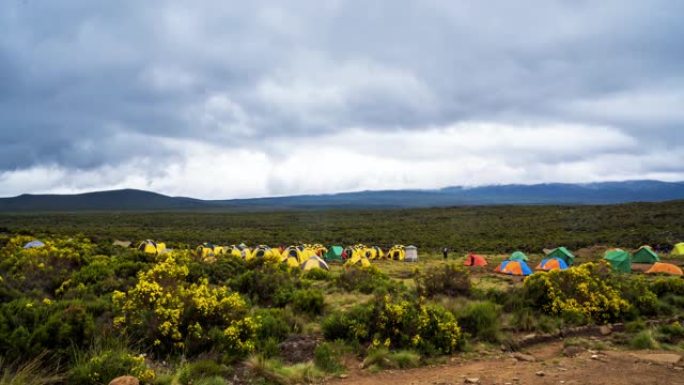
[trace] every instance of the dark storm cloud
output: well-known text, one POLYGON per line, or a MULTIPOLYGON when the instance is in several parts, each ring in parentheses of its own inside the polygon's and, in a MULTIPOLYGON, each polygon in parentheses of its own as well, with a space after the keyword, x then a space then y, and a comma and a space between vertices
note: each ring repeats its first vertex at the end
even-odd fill
POLYGON ((353 127, 381 133, 480 121, 512 125, 572 124, 609 126, 645 144, 643 151, 680 151, 684 120, 684 26, 681 22, 684 3, 668 1, 639 2, 529 1, 454 2, 450 1, 294 1, 290 2, 162 1, 69 1, 5 0, 0 5, 0 172, 48 165, 84 170, 119 165, 137 157, 168 162, 180 156, 177 148, 156 144, 163 139, 183 140, 237 148, 252 148, 265 140, 332 135, 353 127))

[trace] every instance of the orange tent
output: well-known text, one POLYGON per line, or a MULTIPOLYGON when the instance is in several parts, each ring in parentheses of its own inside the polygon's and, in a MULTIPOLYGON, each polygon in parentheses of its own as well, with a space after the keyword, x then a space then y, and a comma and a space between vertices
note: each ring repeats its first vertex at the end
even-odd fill
POLYGON ((656 262, 650 269, 645 272, 648 274, 665 274, 681 276, 684 275, 684 273, 681 268, 673 264, 669 263, 656 262))
POLYGON ((504 274, 522 276, 532 275, 532 271, 526 263, 522 261, 512 261, 508 260, 502 262, 494 271, 504 274))
POLYGON ((471 253, 466 257, 466 259, 464 263, 466 266, 483 266, 487 265, 487 262, 483 256, 478 255, 471 253))

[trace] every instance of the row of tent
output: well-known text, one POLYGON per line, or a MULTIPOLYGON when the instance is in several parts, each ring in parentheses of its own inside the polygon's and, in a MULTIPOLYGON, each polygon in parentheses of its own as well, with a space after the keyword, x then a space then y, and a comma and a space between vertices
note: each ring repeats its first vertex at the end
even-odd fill
MULTIPOLYGON (((617 272, 628 273, 632 272, 632 263, 649 264, 653 265, 645 272, 649 274, 664 274, 682 276, 684 274, 681 268, 673 264, 660 262, 658 254, 649 246, 641 246, 633 255, 623 249, 610 249, 605 252, 604 259, 610 264, 612 269, 617 272)), ((563 246, 550 251, 544 259, 536 266, 535 270, 547 271, 556 270, 564 270, 573 265, 575 256, 563 246)), ((527 264, 529 258, 522 251, 516 251, 509 256, 509 258, 496 267, 495 271, 504 274, 520 276, 532 275, 533 271, 527 264)), ((465 261, 465 266, 485 266, 487 262, 482 255, 469 254, 465 261)), ((682 247, 681 253, 672 255, 684 255, 684 244, 677 244, 682 247)))

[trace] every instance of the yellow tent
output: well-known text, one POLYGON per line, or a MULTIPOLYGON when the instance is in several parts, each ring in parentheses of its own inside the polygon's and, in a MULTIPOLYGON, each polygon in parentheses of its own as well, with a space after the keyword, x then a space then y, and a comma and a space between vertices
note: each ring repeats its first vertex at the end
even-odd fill
POLYGON ((288 258, 292 257, 296 259, 297 261, 297 265, 301 264, 302 261, 303 263, 303 258, 302 251, 298 248, 294 246, 290 246, 286 248, 285 248, 281 254, 281 261, 286 262, 288 258))
POLYGON ((367 267, 371 266, 370 260, 361 254, 362 253, 357 252, 349 259, 345 262, 344 266, 356 266, 367 267))
POLYGON ((197 247, 196 249, 196 253, 198 257, 204 258, 215 257, 216 255, 215 247, 212 243, 205 242, 197 247))
POLYGON ((321 259, 321 258, 317 256, 313 256, 305 261, 301 266, 301 268, 305 271, 306 271, 314 269, 320 269, 329 270, 329 267, 326 262, 321 259))
POLYGON ((671 253, 671 256, 684 256, 684 242, 683 242, 675 245, 671 253))
POLYGON ((395 245, 390 249, 388 253, 388 259, 403 261, 405 257, 405 249, 403 245, 395 245))
POLYGON ((267 261, 276 262, 280 261, 281 256, 278 250, 269 247, 265 245, 260 245, 253 250, 251 254, 252 258, 262 258, 267 261))
POLYGON ((163 253, 166 251, 166 247, 165 243, 158 243, 148 239, 140 243, 137 249, 146 253, 155 255, 163 253))

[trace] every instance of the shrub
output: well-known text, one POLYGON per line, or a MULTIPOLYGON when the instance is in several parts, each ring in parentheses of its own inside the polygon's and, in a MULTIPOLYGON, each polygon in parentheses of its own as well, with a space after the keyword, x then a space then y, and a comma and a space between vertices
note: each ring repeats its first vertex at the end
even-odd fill
POLYGON ((265 379, 269 383, 288 385, 293 384, 318 382, 323 377, 323 373, 311 362, 297 364, 290 366, 285 365, 280 361, 276 359, 266 359, 260 356, 252 356, 246 361, 247 366, 255 376, 265 379))
POLYGON ((329 271, 321 269, 312 269, 307 271, 303 274, 303 278, 309 279, 311 280, 326 281, 330 279, 331 275, 329 271))
POLYGON ((586 263, 582 265, 565 270, 555 270, 548 272, 541 272, 528 277, 524 282, 524 296, 534 307, 552 315, 561 315, 564 320, 574 323, 590 320, 597 322, 610 322, 620 319, 623 314, 629 310, 631 304, 621 297, 621 293, 612 282, 612 274, 609 267, 605 264, 586 263))
POLYGON ((265 263, 263 259, 258 258, 249 262, 248 267, 250 269, 230 281, 230 286, 234 289, 245 295, 249 298, 256 304, 263 306, 275 306, 282 307, 290 303, 293 291, 304 286, 299 278, 299 269, 289 269, 285 264, 279 264, 265 263))
POLYGON ((675 322, 665 325, 661 325, 657 330, 658 340, 667 343, 672 344, 684 339, 684 328, 680 322, 675 322))
POLYGON ((113 300, 117 316, 114 320, 114 324, 130 334, 134 339, 142 341, 145 346, 160 354, 184 352, 190 356, 214 347, 219 347, 231 355, 238 356, 251 352, 254 348, 254 339, 258 324, 254 318, 247 316, 248 306, 239 294, 230 291, 227 287, 210 285, 206 279, 193 283, 187 283, 188 268, 182 261, 178 262, 172 254, 145 272, 140 274, 136 286, 126 293, 114 291, 113 300))
POLYGON ((218 377, 222 379, 227 376, 233 373, 232 372, 231 368, 209 359, 204 359, 186 364, 180 369, 178 377, 178 382, 183 385, 194 385, 198 384, 200 380, 218 377))
POLYGON ((143 356, 134 354, 124 348, 118 348, 101 350, 96 349, 83 356, 77 358, 75 363, 68 373, 68 383, 72 385, 88 385, 98 383, 107 383, 113 378, 124 375, 131 375, 137 377, 143 383, 150 383, 155 377, 155 372, 146 365, 145 360, 143 356))
POLYGON ((335 342, 324 342, 319 344, 314 351, 314 362, 318 368, 328 373, 341 373, 346 369, 343 363, 343 355, 345 350, 341 343, 335 342))
POLYGON ((457 315, 458 323, 463 330, 468 332, 472 335, 482 340, 493 342, 499 341, 500 335, 500 310, 498 306, 490 302, 486 301, 484 302, 475 302, 467 304, 457 315))
POLYGON ((63 375, 45 367, 42 362, 44 356, 42 354, 18 366, 8 365, 0 358, 0 385, 43 385, 58 384, 62 383, 64 379, 63 375))
POLYGON ((376 267, 372 266, 368 268, 354 268, 343 271, 337 278, 337 285, 347 291, 357 291, 366 294, 370 294, 374 292, 385 293, 391 289, 392 287, 390 278, 376 267))
POLYGON ((318 315, 323 312, 324 304, 324 297, 320 290, 312 289, 304 289, 293 292, 292 301, 293 308, 297 311, 312 315, 318 315))
POLYGON ((684 296, 684 280, 678 277, 659 277, 652 281, 649 289, 659 297, 661 297, 669 294, 672 295, 684 296))
POLYGON ((423 296, 430 297, 437 295, 458 296, 466 296, 470 294, 471 286, 469 272, 461 267, 454 264, 445 264, 438 267, 431 268, 424 273, 420 274, 415 278, 416 286, 418 293, 423 296))
POLYGON ((630 346, 635 349, 657 349, 659 345, 655 338, 654 339, 653 331, 649 329, 645 329, 647 330, 643 330, 634 336, 629 342, 630 346))
POLYGON ((372 370, 375 369, 404 369, 417 367, 420 365, 421 357, 417 352, 409 350, 401 350, 394 352, 392 352, 382 346, 381 348, 371 349, 363 362, 363 366, 372 370))
POLYGON ((397 348, 413 348, 428 354, 440 353, 447 354, 456 350, 462 341, 461 331, 453 314, 440 306, 434 305, 426 305, 413 298, 403 299, 387 295, 376 299, 371 305, 359 305, 346 312, 340 312, 334 313, 324 319, 322 326, 324 335, 328 340, 343 339, 347 341, 360 343, 371 342, 373 346, 381 346, 397 348))

